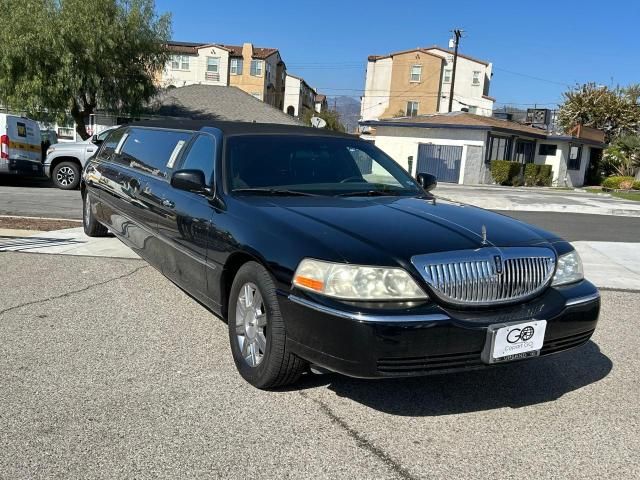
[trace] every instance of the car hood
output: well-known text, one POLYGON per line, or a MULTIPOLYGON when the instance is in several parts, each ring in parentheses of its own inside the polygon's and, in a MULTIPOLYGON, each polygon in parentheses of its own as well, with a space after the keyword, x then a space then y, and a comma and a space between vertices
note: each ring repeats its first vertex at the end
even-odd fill
POLYGON ((58 143, 51 145, 57 150, 77 150, 86 148, 92 142, 88 139, 80 142, 66 142, 58 143))
POLYGON ((413 255, 460 250, 475 249, 491 245, 499 247, 514 246, 551 246, 551 241, 557 240, 557 236, 517 220, 472 206, 446 201, 415 197, 283 197, 273 198, 243 197, 246 201, 266 215, 265 224, 270 231, 287 232, 293 228, 305 238, 321 244, 341 257, 335 259, 353 263, 388 265, 394 263, 407 264, 413 255), (486 231, 486 243, 483 243, 483 231, 486 231))

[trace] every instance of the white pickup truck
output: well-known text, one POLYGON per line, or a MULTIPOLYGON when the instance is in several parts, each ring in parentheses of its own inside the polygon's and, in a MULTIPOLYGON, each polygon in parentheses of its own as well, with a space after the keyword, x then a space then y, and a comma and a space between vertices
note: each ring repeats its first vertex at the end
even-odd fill
POLYGON ((102 131, 86 140, 81 142, 65 143, 57 143, 48 148, 44 165, 44 171, 45 175, 51 178, 53 182, 58 188, 68 190, 76 189, 80 182, 82 171, 88 159, 96 153, 100 145, 112 130, 118 127, 114 126, 102 131))

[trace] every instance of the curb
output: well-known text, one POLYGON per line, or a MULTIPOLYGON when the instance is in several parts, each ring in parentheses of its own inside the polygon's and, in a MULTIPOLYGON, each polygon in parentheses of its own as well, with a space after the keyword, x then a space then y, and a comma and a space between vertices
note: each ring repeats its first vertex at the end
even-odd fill
POLYGON ((31 216, 9 215, 0 215, 0 218, 23 219, 28 220, 51 221, 57 221, 74 222, 82 224, 82 220, 78 219, 63 218, 51 217, 35 217, 31 216))

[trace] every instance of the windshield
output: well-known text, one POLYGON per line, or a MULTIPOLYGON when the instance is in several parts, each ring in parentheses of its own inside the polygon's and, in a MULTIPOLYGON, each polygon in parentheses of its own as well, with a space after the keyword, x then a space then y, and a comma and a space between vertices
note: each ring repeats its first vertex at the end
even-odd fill
POLYGON ((229 190, 238 193, 276 193, 280 195, 302 193, 321 195, 415 195, 421 193, 420 188, 404 170, 374 145, 357 139, 294 135, 254 135, 230 137, 227 141, 227 157, 226 173, 229 190))

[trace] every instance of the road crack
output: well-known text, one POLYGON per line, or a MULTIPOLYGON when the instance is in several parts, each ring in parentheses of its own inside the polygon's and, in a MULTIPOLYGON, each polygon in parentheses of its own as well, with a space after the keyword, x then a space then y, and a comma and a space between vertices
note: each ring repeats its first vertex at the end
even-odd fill
POLYGON ((310 400, 320 407, 321 412, 327 416, 333 423, 337 425, 356 441, 357 446, 367 451, 375 456, 403 480, 417 480, 419 479, 381 448, 375 445, 367 439, 358 431, 351 427, 324 402, 318 399, 313 398, 306 393, 301 391, 299 394, 306 399, 310 400))
POLYGON ((96 287, 102 286, 121 279, 129 277, 145 268, 149 268, 149 265, 142 265, 129 272, 110 279, 89 285, 80 289, 67 292, 42 299, 30 301, 1 310, 0 311, 0 316, 4 314, 23 307, 45 303, 54 300, 85 292, 96 287))

